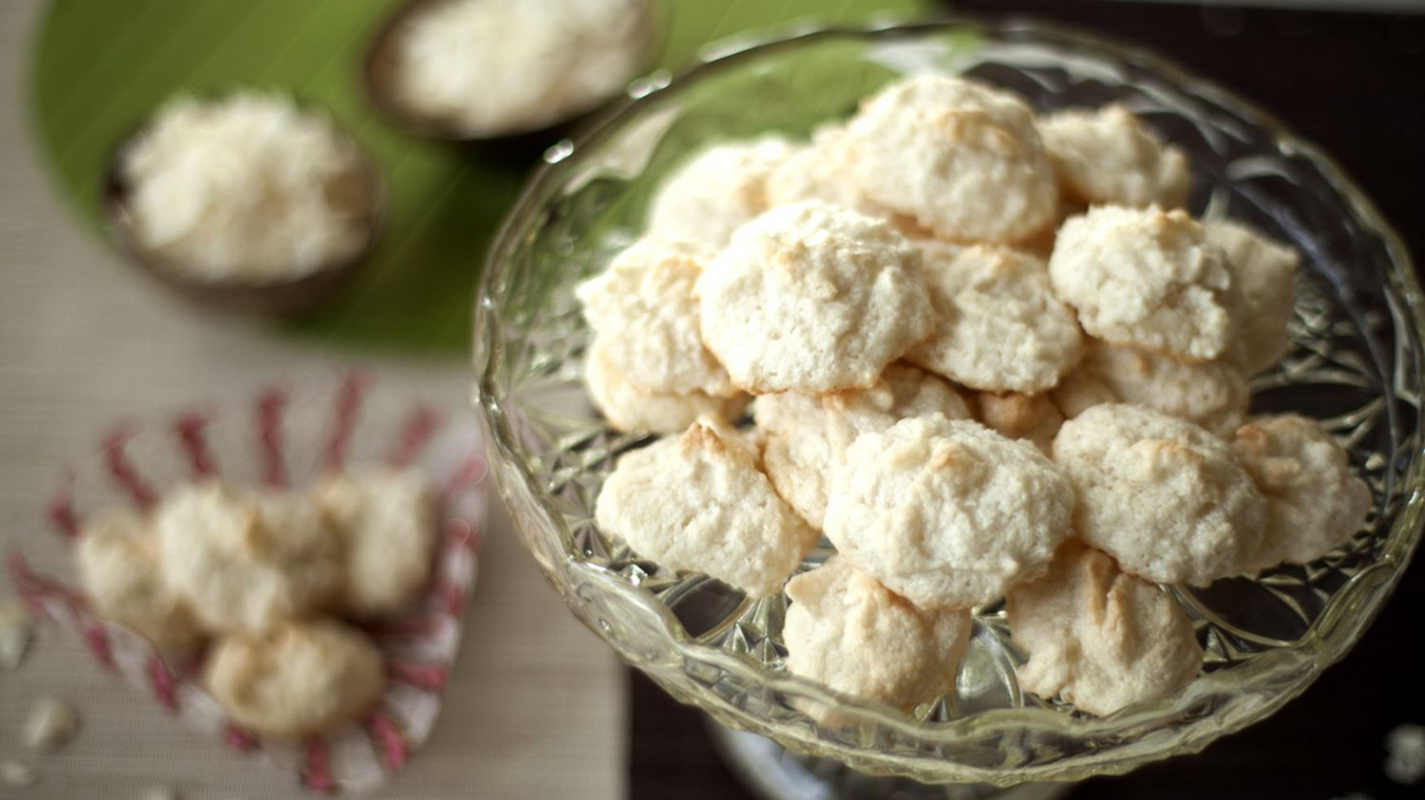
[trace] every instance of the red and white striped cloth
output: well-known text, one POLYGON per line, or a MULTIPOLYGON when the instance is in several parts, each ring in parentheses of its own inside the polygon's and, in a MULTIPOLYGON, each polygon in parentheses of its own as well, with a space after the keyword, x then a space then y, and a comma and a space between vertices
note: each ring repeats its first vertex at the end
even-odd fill
POLYGON ((405 765, 412 751, 427 739, 437 717, 448 671, 456 656, 461 638, 461 619, 476 579, 480 530, 485 517, 487 468, 481 436, 473 421, 448 415, 428 404, 406 398, 360 373, 344 373, 335 380, 274 383, 263 388, 247 404, 201 406, 149 423, 125 420, 113 426, 90 457, 66 467, 46 514, 56 534, 71 545, 89 514, 120 503, 147 510, 174 485, 215 476, 240 485, 305 487, 324 472, 367 463, 419 468, 437 482, 441 495, 443 535, 431 581, 421 602, 401 617, 366 628, 386 658, 388 680, 378 707, 362 721, 327 737, 299 741, 260 738, 234 725, 198 681, 202 654, 174 663, 134 631, 92 615, 82 592, 61 578, 37 574, 18 550, 10 555, 8 566, 14 586, 33 614, 80 640, 98 666, 151 696, 158 708, 243 753, 259 754, 291 774, 306 788, 321 793, 372 791, 405 765))

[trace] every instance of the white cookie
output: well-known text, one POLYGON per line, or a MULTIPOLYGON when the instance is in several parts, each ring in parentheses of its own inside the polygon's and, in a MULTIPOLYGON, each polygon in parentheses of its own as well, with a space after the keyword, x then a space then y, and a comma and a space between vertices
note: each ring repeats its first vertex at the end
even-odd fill
POLYGON ((1157 208, 1135 209, 1104 205, 1065 222, 1059 231, 1049 263, 1050 282, 1059 297, 1077 310, 1079 322, 1090 336, 1117 344, 1133 345, 1185 360, 1204 361, 1223 356, 1237 331, 1231 271, 1221 250, 1208 242, 1201 226, 1180 210, 1165 212, 1157 208))
POLYGON ((702 336, 708 348, 723 363, 736 385, 755 394, 794 391, 817 394, 872 385, 885 366, 931 334, 935 322, 917 271, 919 253, 888 223, 816 201, 775 208, 738 230, 730 244, 707 265, 696 287, 702 303, 702 336))
POLYGON ((699 304, 692 292, 709 253, 694 245, 644 238, 616 256, 604 272, 579 286, 576 292, 589 325, 603 343, 603 352, 610 365, 641 389, 650 392, 680 394, 696 392, 729 397, 737 393, 724 369, 704 346, 701 339, 699 304))
POLYGON ((1031 237, 1051 224, 1057 207, 1057 189, 1054 174, 1029 107, 1013 95, 958 77, 927 74, 896 82, 865 102, 847 127, 853 170, 864 194, 876 204, 911 217, 940 236, 955 241, 1009 243, 1031 237))
POLYGON ((701 415, 712 415, 734 421, 742 412, 748 401, 747 395, 716 396, 697 391, 684 394, 645 391, 634 384, 611 364, 605 352, 605 341, 597 336, 588 348, 585 361, 585 383, 594 406, 604 415, 613 428, 621 432, 644 431, 659 433, 673 433, 683 431, 701 415))
POLYGON ((314 498, 336 530, 343 545, 345 577, 340 603, 343 610, 358 618, 387 616, 407 610, 419 597, 430 576, 439 529, 435 491, 429 480, 417 470, 374 470, 355 474, 345 473, 328 478, 314 491, 314 498))
POLYGON ((373 643, 362 632, 331 619, 285 623, 259 633, 234 633, 221 638, 208 657, 204 670, 204 684, 234 722, 259 735, 290 738, 329 733, 357 720, 374 706, 386 682, 382 657, 373 643))
POLYGON ((657 562, 664 569, 702 572, 757 597, 775 594, 817 541, 817 535, 778 495, 758 466, 755 452, 714 418, 701 418, 679 437, 671 437, 622 456, 604 485, 596 503, 596 519, 603 532, 622 538, 641 556, 657 562))
POLYGON ((1061 185, 1069 193, 1090 204, 1113 204, 1134 207, 1157 205, 1167 208, 1183 207, 1186 203, 1191 177, 1186 156, 1179 148, 1165 145, 1133 114, 1121 105, 1112 104, 1093 111, 1078 109, 1066 110, 1041 117, 1037 124, 1061 185))
POLYGON ((1015 250, 977 246, 966 249, 939 243, 921 243, 922 272, 937 319, 934 335, 907 352, 906 359, 973 389, 1032 392, 1050 389, 1079 360, 1082 337, 1073 312, 1053 295, 1044 262, 1015 250))
POLYGON ((1086 345, 1082 361, 1052 393, 1066 417, 1073 417, 1095 404, 1119 402, 1144 406, 1194 423, 1219 436, 1229 436, 1245 419, 1250 400, 1250 388, 1246 375, 1234 364, 1226 360, 1198 363, 1187 363, 1128 346, 1113 345, 1090 340, 1086 345))
POLYGON ((786 392, 760 396, 752 403, 755 428, 767 437, 762 451, 763 467, 778 494, 813 528, 821 530, 826 506, 829 475, 841 458, 840 450, 833 445, 830 429, 830 418, 819 396, 786 392))
POLYGON ((884 432, 859 435, 833 478, 824 531, 845 558, 897 593, 924 608, 973 606, 1000 597, 1009 586, 1043 572, 1069 528, 1074 501, 1073 488, 1061 472, 1030 444, 1009 440, 977 423, 934 416, 906 419, 884 432))
POLYGON ((769 207, 765 183, 772 170, 795 152, 795 145, 780 136, 766 136, 754 140, 714 145, 702 150, 666 177, 650 203, 647 232, 666 239, 695 241, 716 249, 724 246, 738 227, 758 216, 769 207))
MULTIPOLYGON (((1054 389, 1047 393, 1065 419, 1072 419, 1090 408, 1098 405, 1122 402, 1114 390, 1088 370, 1084 369, 1081 362, 1080 367, 1068 373, 1054 389)), ((1089 340, 1086 349, 1092 349, 1093 341, 1089 340)))
POLYGON ((852 209, 871 216, 883 216, 889 213, 868 200, 861 191, 851 168, 852 159, 845 126, 828 126, 815 131, 811 142, 798 148, 771 170, 766 181, 766 196, 770 208, 810 200, 818 200, 834 205, 852 209))
POLYGON ((833 556, 823 566, 790 579, 785 590, 792 602, 786 613, 782 637, 788 651, 787 670, 846 694, 880 701, 905 711, 952 691, 956 671, 968 646, 973 621, 966 610, 920 610, 844 560, 833 556))
POLYGON ((974 418, 989 428, 1008 438, 1028 441, 1033 444, 1046 456, 1050 454, 1053 440, 1064 420, 1063 416, 1047 394, 1008 393, 1004 394, 981 392, 974 395, 976 410, 974 418))
POLYGON ((1265 534, 1256 560, 1261 569, 1283 562, 1302 564, 1315 560, 1351 538, 1362 527, 1372 507, 1374 498, 1367 483, 1351 472, 1347 453, 1326 430, 1313 420, 1294 414, 1256 418, 1236 432, 1231 444, 1267 502, 1265 534))
POLYGON ((828 484, 845 451, 860 433, 886 430, 901 419, 938 413, 952 419, 967 419, 971 416, 964 400, 944 380, 911 365, 891 364, 872 388, 833 393, 820 398, 792 393, 762 396, 756 401, 755 416, 758 427, 769 432, 763 455, 766 472, 780 495, 815 528, 822 528, 827 501, 828 484))
POLYGON ((1300 252, 1242 224, 1229 220, 1203 222, 1207 240, 1223 249, 1240 300, 1242 324, 1238 344, 1231 355, 1249 375, 1270 368, 1287 352, 1290 344, 1286 328, 1294 313, 1295 296, 1293 278, 1300 264, 1300 252))
POLYGON ((762 454, 764 470, 779 496, 805 520, 808 525, 817 530, 822 529, 828 498, 828 487, 831 475, 840 460, 843 453, 833 445, 827 425, 817 427, 808 426, 794 434, 773 434, 767 438, 762 454))
POLYGON ((1022 689, 1047 699, 1059 696, 1080 710, 1104 716, 1141 701, 1166 697, 1191 682, 1199 672, 1204 657, 1187 614, 1162 588, 1120 571, 1110 557, 1071 538, 1062 545, 1045 577, 1012 588, 1007 596, 1007 617, 1013 641, 1029 658, 1017 671, 1022 689))
POLYGON ((885 431, 902 419, 940 414, 949 419, 971 419, 971 410, 965 399, 950 385, 934 374, 904 363, 889 365, 871 388, 831 393, 822 398, 836 443, 841 450, 850 446, 861 433, 885 431))
POLYGON ((203 626, 211 631, 260 630, 331 605, 341 591, 344 574, 340 540, 315 503, 304 497, 270 490, 246 491, 211 482, 178 489, 163 501, 155 516, 160 561, 167 585, 186 601, 203 626))
POLYGON ((821 396, 802 394, 795 392, 783 392, 758 396, 752 403, 752 414, 756 429, 769 434, 785 434, 798 430, 805 426, 824 428, 827 420, 821 396))
POLYGON ((1154 582, 1206 585, 1216 579, 1250 572, 1261 539, 1267 504, 1229 445, 1192 423, 1135 405, 1109 404, 1095 406, 1063 424, 1053 446, 1053 460, 1067 473, 1079 495, 1074 526, 1084 541, 1114 557, 1125 571, 1154 582))
POLYGON ((83 525, 76 554, 79 577, 93 608, 99 615, 129 627, 163 649, 185 650, 197 644, 203 634, 189 606, 164 583, 159 566, 157 537, 145 519, 128 510, 114 510, 97 515, 83 525))

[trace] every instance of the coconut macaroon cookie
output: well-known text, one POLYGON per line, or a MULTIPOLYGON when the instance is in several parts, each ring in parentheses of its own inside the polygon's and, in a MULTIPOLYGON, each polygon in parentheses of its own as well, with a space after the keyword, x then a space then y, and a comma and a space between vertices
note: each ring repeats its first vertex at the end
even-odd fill
POLYGON ((1050 454, 1053 440, 1064 420, 1063 415, 1047 394, 1001 393, 980 392, 974 395, 975 414, 974 418, 989 428, 1008 438, 1028 441, 1033 444, 1046 456, 1050 454))
POLYGON ((829 125, 815 131, 809 143, 798 147, 778 163, 768 174, 765 183, 766 198, 770 208, 809 200, 819 200, 875 216, 883 215, 883 211, 870 202, 861 191, 851 170, 852 156, 845 127, 841 125, 829 125))
POLYGON ((771 210, 736 231, 730 243, 705 268, 696 286, 702 305, 702 336, 707 346, 727 370, 736 385, 755 394, 794 391, 817 394, 872 385, 885 366, 932 333, 934 321, 925 289, 916 272, 920 255, 903 236, 885 222, 814 200, 771 210))
POLYGON ((860 433, 884 431, 902 419, 940 414, 949 419, 969 419, 972 415, 966 400, 949 384, 936 375, 906 363, 896 363, 888 366, 876 383, 868 389, 843 391, 823 396, 822 404, 828 412, 833 435, 841 449, 849 447, 860 433))
POLYGON ((817 535, 778 495, 758 466, 755 452, 715 418, 698 419, 682 436, 668 438, 622 456, 603 486, 596 503, 596 521, 603 531, 622 538, 640 555, 668 569, 702 572, 757 597, 775 594, 817 540, 817 535))
POLYGON ((952 688, 958 667, 967 649, 973 621, 965 610, 922 610, 893 593, 841 557, 832 556, 823 566, 792 578, 785 587, 792 604, 787 610, 782 638, 787 648, 787 669, 794 674, 824 683, 831 689, 854 696, 882 701, 896 708, 908 709, 943 695, 952 688))
POLYGON ((862 434, 848 450, 833 478, 824 531, 843 556, 899 595, 924 608, 964 608, 993 600, 1015 583, 1041 574, 1069 529, 1074 502, 1073 487, 1059 469, 1030 444, 1007 439, 975 422, 933 416, 905 419, 884 432, 862 434))
POLYGON ((284 623, 259 633, 232 633, 217 642, 204 668, 204 684, 235 722, 256 734, 278 737, 298 737, 330 732, 360 718, 374 706, 384 686, 385 674, 381 654, 364 634, 334 620, 284 623))
POLYGON ((301 496, 255 491, 239 491, 214 481, 178 489, 163 502, 154 518, 166 584, 186 602, 204 627, 215 631, 260 630, 333 604, 344 580, 340 540, 316 504, 301 496))
POLYGON ((1039 118, 1038 127, 1060 183, 1067 193, 1092 205, 1111 204, 1134 207, 1156 205, 1167 208, 1182 207, 1186 202, 1191 180, 1187 159, 1179 148, 1165 145, 1133 114, 1117 103, 1096 110, 1070 109, 1039 118))
POLYGON ((753 403, 754 428, 765 437, 762 453, 762 467, 777 492, 812 528, 821 529, 827 501, 827 487, 830 472, 839 461, 840 453, 833 445, 830 429, 830 419, 819 396, 786 392, 759 396, 753 403))
POLYGON ((95 610, 99 615, 129 627, 163 649, 186 649, 201 641, 202 632, 188 605, 163 582, 158 559, 158 541, 146 519, 128 510, 115 510, 99 514, 82 527, 77 552, 77 563, 80 580, 95 610))
POLYGON ((756 430, 768 434, 786 434, 808 425, 825 426, 826 416, 821 396, 789 392, 783 392, 758 396, 752 404, 752 413, 756 430))
POLYGON ((772 171, 796 151, 796 146, 781 136, 767 136, 748 141, 714 145, 702 150, 664 179, 649 207, 648 232, 666 239, 688 240, 718 249, 726 244, 735 230, 768 209, 767 180, 772 171))
POLYGON ((1201 586, 1220 578, 1251 572, 1266 518, 1266 502, 1230 446, 1200 427, 1153 410, 1134 405, 1110 404, 1095 406, 1063 424, 1053 444, 1053 461, 1066 472, 1079 496, 1073 524, 1082 540, 1114 557, 1125 571, 1157 583, 1185 583, 1201 586))
POLYGON ((1295 296, 1293 278, 1299 266, 1301 256, 1295 249, 1262 234, 1245 225, 1229 220, 1203 222, 1207 240, 1224 250, 1227 264, 1232 271, 1237 293, 1241 303, 1241 330, 1237 346, 1230 355, 1248 375, 1272 367, 1287 351, 1290 344, 1286 326, 1294 313, 1295 296))
POLYGON ((1186 363, 1136 348, 1091 341, 1087 343, 1081 362, 1052 393, 1066 417, 1074 417, 1093 405, 1108 402, 1121 402, 1144 406, 1190 421, 1220 436, 1229 436, 1245 420, 1250 400, 1250 388, 1247 377, 1237 365, 1224 360, 1199 363, 1186 363))
POLYGON ((695 245, 644 238, 617 255, 604 272, 580 285, 576 291, 586 319, 603 344, 602 353, 612 367, 641 388, 651 392, 687 394, 694 391, 726 397, 737 393, 723 367, 704 346, 701 338, 699 304, 692 292, 709 253, 695 245))
POLYGON ((740 393, 730 396, 718 396, 696 391, 686 393, 654 392, 640 388, 612 365, 605 351, 607 342, 596 336, 586 352, 584 376, 590 399, 613 428, 621 432, 646 431, 657 433, 674 433, 683 431, 700 416, 713 415, 728 420, 736 419, 747 404, 747 395, 740 393))
POLYGON ((336 530, 342 544, 346 574, 340 600, 341 609, 359 618, 379 617, 400 612, 416 600, 430 577, 438 531, 436 493, 429 480, 416 470, 379 470, 355 474, 345 473, 328 478, 314 493, 316 501, 336 530))
POLYGON ((816 529, 822 528, 831 476, 846 450, 860 433, 886 430, 901 419, 938 413, 952 419, 969 419, 969 408, 957 392, 940 378, 914 367, 899 363, 890 365, 871 389, 850 390, 819 397, 787 393, 761 396, 755 403, 756 426, 768 434, 763 452, 764 468, 779 494, 816 529))
POLYGON ((1071 538, 1060 548, 1046 576, 1010 589, 1005 601, 1012 641, 1028 655, 1028 662, 1017 670, 1022 689, 1047 699, 1057 696, 1089 714, 1106 715, 1140 701, 1168 696, 1197 676, 1204 658, 1189 618, 1180 605, 1159 587, 1121 572, 1110 557, 1071 538))
POLYGON ((1321 557, 1359 531, 1372 507, 1373 497, 1368 484, 1351 473, 1347 452, 1316 421, 1293 414, 1257 418, 1239 429, 1230 443, 1267 501, 1265 533, 1255 566, 1263 569, 1283 562, 1303 564, 1321 557))
POLYGON ((822 529, 828 498, 828 487, 831 473, 840 462, 842 452, 834 445, 826 421, 819 424, 809 424, 790 433, 772 435, 767 438, 762 453, 764 471, 777 492, 809 525, 818 530, 822 529))
POLYGON ((981 390, 1035 392, 1051 388, 1080 358, 1081 334, 1072 311, 1052 294, 1045 263, 1019 251, 980 246, 964 249, 940 243, 922 243, 922 273, 938 323, 932 337, 909 350, 906 359, 972 388, 981 390))
POLYGON ((1104 205, 1066 221, 1059 231, 1049 263, 1050 280, 1057 295, 1077 311, 1079 322, 1088 334, 1112 343, 1132 345, 1185 360, 1204 361, 1222 357, 1239 328, 1233 314, 1232 273, 1221 250, 1208 242, 1202 227, 1181 210, 1135 209, 1104 205))
POLYGON ((1058 198, 1054 174, 1030 108, 1016 96, 955 76, 925 74, 897 82, 866 101, 847 127, 854 174, 865 195, 876 204, 913 218, 922 226, 950 240, 1007 243, 1029 238, 1049 226, 1056 215, 1058 198))

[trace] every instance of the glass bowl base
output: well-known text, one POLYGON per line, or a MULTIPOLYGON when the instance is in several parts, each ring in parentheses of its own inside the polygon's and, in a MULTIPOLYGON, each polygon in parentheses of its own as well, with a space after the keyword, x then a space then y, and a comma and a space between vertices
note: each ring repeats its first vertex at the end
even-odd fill
POLYGON ((1057 800, 1068 795, 1076 783, 1029 783, 1007 788, 1000 788, 985 784, 956 784, 928 785, 903 777, 873 776, 856 771, 835 760, 795 754, 768 738, 756 734, 732 729, 706 717, 705 724, 719 754, 751 793, 762 800, 1057 800))

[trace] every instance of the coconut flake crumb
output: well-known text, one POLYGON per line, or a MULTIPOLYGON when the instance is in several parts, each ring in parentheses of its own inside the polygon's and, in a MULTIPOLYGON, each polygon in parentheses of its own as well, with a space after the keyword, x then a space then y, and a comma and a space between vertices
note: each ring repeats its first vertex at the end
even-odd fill
POLYGON ((69 742, 77 733, 79 724, 78 717, 72 706, 66 702, 52 696, 44 696, 37 701, 25 723, 22 734, 24 742, 31 751, 48 752, 59 749, 69 742))
POLYGON ((33 621, 23 606, 18 601, 9 601, 0 605, 0 670, 13 671, 23 662, 33 635, 33 621))
POLYGON ((125 152, 119 167, 127 193, 124 202, 135 243, 180 276, 203 280, 265 283, 293 279, 354 256, 371 240, 375 190, 359 152, 324 116, 298 108, 290 99, 277 95, 246 91, 214 102, 182 96, 168 103, 125 152))
POLYGON ((1413 724, 1402 724, 1391 730, 1385 740, 1388 755, 1384 768, 1385 773, 1391 780, 1404 785, 1415 785, 1425 778, 1425 727, 1413 724))
POLYGON ((643 0, 458 0, 437 4, 411 18, 397 35, 394 57, 394 86, 398 102, 420 115, 443 120, 470 136, 490 136, 537 129, 585 110, 618 91, 639 71, 651 34, 648 10, 643 0))
POLYGON ((38 780, 38 774, 34 768, 21 762, 10 760, 0 761, 0 783, 6 786, 17 788, 33 786, 38 780))

